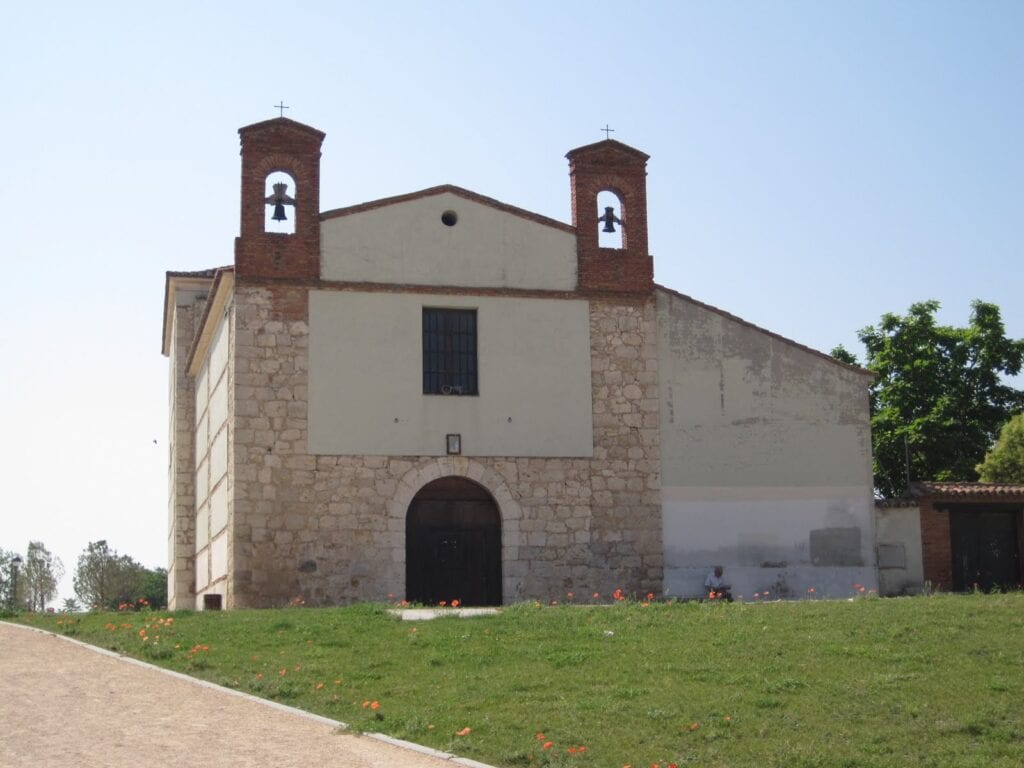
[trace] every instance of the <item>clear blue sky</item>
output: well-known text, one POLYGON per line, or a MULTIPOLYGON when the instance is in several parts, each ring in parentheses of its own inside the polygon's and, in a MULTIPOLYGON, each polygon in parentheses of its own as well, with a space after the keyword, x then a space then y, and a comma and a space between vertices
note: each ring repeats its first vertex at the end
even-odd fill
POLYGON ((321 199, 325 210, 448 182, 566 222, 571 211, 565 151, 603 138, 607 122, 617 139, 649 153, 650 245, 659 282, 820 350, 840 343, 862 355, 855 331, 924 298, 942 301, 944 322, 963 325, 975 297, 998 303, 1011 336, 1024 337, 1024 2, 460 2, 443 3, 117 2, 16 3, 4 10, 0 72, 5 176, 0 195, 6 299, 0 307, 0 393, 8 408, 0 451, 3 484, 0 547, 24 552, 29 539, 41 540, 63 559, 69 574, 86 542, 100 538, 151 567, 166 561, 167 369, 159 350, 164 272, 229 264, 238 223, 238 127, 277 115, 272 105, 284 99, 289 117, 325 130, 321 199))

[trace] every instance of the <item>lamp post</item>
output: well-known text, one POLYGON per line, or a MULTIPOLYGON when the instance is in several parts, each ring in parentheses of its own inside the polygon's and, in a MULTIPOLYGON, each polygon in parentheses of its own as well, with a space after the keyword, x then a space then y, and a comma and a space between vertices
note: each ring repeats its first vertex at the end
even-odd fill
POLYGON ((11 591, 10 606, 12 610, 15 610, 17 606, 17 585, 18 569, 22 562, 22 560, 20 556, 16 554, 11 561, 11 591))

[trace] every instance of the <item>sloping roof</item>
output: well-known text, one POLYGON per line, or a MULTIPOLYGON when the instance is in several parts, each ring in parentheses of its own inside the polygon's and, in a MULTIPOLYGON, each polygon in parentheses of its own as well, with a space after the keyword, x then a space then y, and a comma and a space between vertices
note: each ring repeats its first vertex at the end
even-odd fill
POLYGON ((244 126, 238 129, 239 134, 262 130, 271 127, 279 128, 306 133, 318 139, 322 140, 326 137, 325 133, 313 127, 282 116, 282 117, 273 118, 244 126))
POLYGON ((187 357, 186 368, 192 376, 197 376, 199 372, 196 362, 197 358, 201 360, 205 355, 205 351, 212 341, 214 328, 209 322, 211 315, 216 317, 223 309, 232 290, 234 283, 235 268, 231 266, 216 270, 216 276, 209 290, 208 299, 205 303, 202 315, 196 325, 196 333, 187 357))
POLYGON ((544 225, 570 233, 575 233, 575 228, 565 223, 479 194, 451 184, 445 184, 406 194, 384 198, 347 207, 320 212, 320 221, 368 211, 380 208, 447 193, 544 225))
POLYGON ((645 162, 651 157, 642 151, 614 139, 606 139, 597 142, 579 147, 569 151, 566 155, 566 159, 573 160, 581 155, 594 154, 607 154, 623 156, 639 162, 645 162))
POLYGON ((211 284, 217 273, 225 269, 233 269, 233 266, 191 271, 166 271, 165 288, 161 349, 164 356, 169 355, 170 346, 171 298, 174 291, 180 287, 189 287, 196 289, 211 284))
POLYGON ((924 497, 952 501, 1003 501, 1012 502, 1019 501, 1024 502, 1024 484, 969 482, 949 482, 919 481, 911 484, 910 492, 912 496, 919 498, 924 497))
POLYGON ((776 333, 756 325, 726 311, 700 301, 680 292, 656 283, 655 288, 675 297, 700 307, 735 322, 757 331, 784 343, 826 360, 838 366, 868 377, 875 378, 875 373, 859 366, 843 362, 823 352, 819 351, 776 333))

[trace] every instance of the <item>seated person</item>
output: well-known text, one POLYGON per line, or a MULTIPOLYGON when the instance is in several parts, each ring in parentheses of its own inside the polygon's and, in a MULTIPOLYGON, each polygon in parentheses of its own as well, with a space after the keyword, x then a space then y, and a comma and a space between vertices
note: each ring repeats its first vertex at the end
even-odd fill
POLYGON ((704 583, 707 590, 709 599, 724 599, 732 603, 731 587, 723 578, 724 570, 722 566, 716 566, 707 576, 704 583))

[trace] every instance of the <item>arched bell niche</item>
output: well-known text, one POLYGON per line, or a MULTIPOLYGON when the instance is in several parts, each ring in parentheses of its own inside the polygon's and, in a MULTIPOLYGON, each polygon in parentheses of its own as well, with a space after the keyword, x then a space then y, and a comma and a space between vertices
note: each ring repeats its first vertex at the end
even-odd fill
POLYGON ((265 202, 265 208, 264 231, 269 233, 286 234, 290 235, 295 233, 295 211, 297 192, 295 181, 291 175, 283 171, 275 171, 266 177, 264 186, 265 202))
POLYGON ((597 199, 599 228, 598 237, 598 243, 600 248, 623 249, 623 210, 621 198, 612 190, 606 189, 598 192, 597 199))

